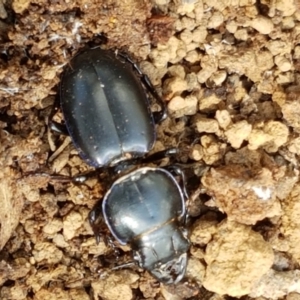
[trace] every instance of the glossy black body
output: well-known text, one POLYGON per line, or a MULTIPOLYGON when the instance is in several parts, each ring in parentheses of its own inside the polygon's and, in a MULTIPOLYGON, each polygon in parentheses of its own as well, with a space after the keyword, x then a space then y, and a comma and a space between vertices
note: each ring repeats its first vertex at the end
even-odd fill
POLYGON ((112 166, 121 161, 143 156, 151 150, 156 139, 153 116, 150 110, 148 97, 140 80, 136 75, 133 67, 128 63, 121 61, 114 52, 97 48, 89 49, 79 54, 72 59, 63 74, 60 89, 60 97, 61 107, 69 134, 81 157, 89 164, 95 167, 112 166))
MULTIPOLYGON (((66 68, 63 74, 60 87, 60 103, 66 126, 55 122, 51 126, 54 130, 64 133, 68 132, 81 157, 89 164, 97 168, 96 172, 110 167, 117 173, 126 169, 127 165, 134 164, 141 161, 145 163, 178 153, 176 149, 169 149, 145 156, 152 148, 156 139, 155 130, 155 124, 164 119, 166 112, 166 106, 154 89, 150 81, 127 56, 104 50, 98 47, 84 51, 74 57, 66 68), (162 108, 159 112, 151 113, 149 99, 144 87, 146 87, 162 108)), ((187 252, 190 244, 185 229, 186 210, 185 206, 186 194, 184 186, 180 187, 171 172, 161 168, 154 168, 142 167, 123 176, 116 180, 106 194, 103 201, 99 201, 89 215, 89 220, 98 241, 100 237, 103 219, 116 240, 122 244, 129 244, 133 251, 133 260, 141 267, 147 270, 160 281, 167 284, 176 283, 183 278, 187 264, 187 252)), ((80 182, 86 179, 86 174, 71 178, 73 182, 80 182)), ((59 106, 56 102, 56 107, 53 111, 52 117, 59 106)))
POLYGON ((113 236, 122 244, 130 244, 134 253, 134 258, 142 268, 147 270, 160 281, 167 284, 179 282, 185 274, 189 244, 184 227, 185 217, 186 217, 185 198, 182 190, 173 176, 169 171, 159 168, 142 167, 116 180, 105 196, 102 203, 102 210, 105 221, 113 236))

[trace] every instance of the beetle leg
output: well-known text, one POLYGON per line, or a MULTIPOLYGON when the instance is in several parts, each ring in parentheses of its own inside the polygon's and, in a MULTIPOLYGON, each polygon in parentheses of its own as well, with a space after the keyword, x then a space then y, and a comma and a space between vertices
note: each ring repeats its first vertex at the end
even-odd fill
MULTIPOLYGON (((114 243, 114 239, 113 238, 110 234, 111 233, 104 235, 103 233, 103 238, 106 245, 110 247, 113 251, 114 252, 115 260, 119 260, 120 256, 120 252, 114 243)), ((97 239, 96 237, 96 240, 98 243, 97 239)))
POLYGON ((144 163, 149 163, 160 160, 167 157, 173 156, 179 153, 179 152, 178 148, 168 148, 170 149, 163 150, 152 154, 146 157, 142 158, 136 158, 126 161, 123 162, 123 164, 120 164, 114 167, 113 168, 113 169, 115 173, 119 173, 125 168, 128 166, 136 165, 144 163), (120 168, 121 165, 121 170, 120 168))
POLYGON ((47 183, 54 184, 52 183, 59 182, 64 183, 68 183, 72 181, 72 177, 63 175, 50 174, 42 171, 43 172, 37 173, 38 172, 30 173, 32 172, 26 173, 23 175, 27 177, 33 178, 38 177, 36 178, 43 177, 47 179, 47 183))
POLYGON ((150 80, 148 76, 142 72, 138 65, 126 54, 122 53, 118 53, 117 55, 124 59, 131 64, 136 71, 140 77, 143 83, 147 88, 148 90, 159 104, 161 108, 161 110, 157 112, 153 112, 153 117, 156 124, 159 123, 164 120, 167 116, 167 109, 166 104, 159 95, 150 80))
POLYGON ((52 119, 59 109, 60 107, 60 99, 58 94, 56 94, 52 108, 51 112, 49 116, 49 119, 52 119))
POLYGON ((114 253, 115 259, 119 260, 120 253, 116 246, 115 247, 114 241, 112 236, 106 232, 103 231, 103 227, 104 221, 102 210, 102 201, 98 201, 94 207, 90 212, 88 218, 96 239, 96 243, 99 244, 102 237, 104 242, 104 243, 112 249, 114 253))
POLYGON ((54 121, 53 120, 54 115, 56 114, 59 109, 60 105, 59 95, 56 95, 54 103, 50 114, 48 118, 48 126, 51 130, 60 134, 67 135, 69 135, 68 131, 65 125, 54 121))
POLYGON ((60 175, 48 175, 50 179, 50 183, 56 182, 67 183, 72 181, 72 177, 68 176, 60 175))
POLYGON ((142 163, 147 163, 155 161, 160 160, 167 157, 173 156, 179 153, 179 152, 178 148, 168 148, 170 149, 163 150, 152 154, 141 160, 142 163))
POLYGON ((162 121, 167 117, 167 108, 165 103, 161 98, 156 91, 149 78, 146 74, 141 73, 141 78, 144 84, 145 84, 152 95, 154 97, 161 107, 161 110, 157 112, 153 112, 153 117, 156 124, 161 122, 162 121))
POLYGON ((94 177, 98 176, 100 171, 97 169, 92 171, 84 173, 81 173, 74 176, 59 175, 53 174, 55 175, 51 175, 46 173, 40 173, 36 175, 41 176, 43 176, 48 177, 50 182, 63 182, 67 183, 72 182, 75 184, 81 184, 85 182, 87 180, 94 177))
POLYGON ((95 236, 97 244, 99 243, 102 236, 101 232, 101 228, 104 221, 103 219, 102 208, 102 201, 98 201, 94 207, 90 212, 88 216, 89 222, 91 226, 95 236))
POLYGON ((69 136, 68 130, 67 130, 66 126, 57 122, 53 121, 49 121, 48 124, 49 128, 53 131, 63 135, 69 136))
POLYGON ((181 168, 177 165, 173 165, 169 166, 166 166, 165 169, 166 169, 172 173, 174 173, 181 178, 180 182, 181 180, 181 187, 183 194, 185 198, 185 200, 189 199, 189 196, 186 189, 186 180, 185 175, 181 168))
MULTIPOLYGON (((88 177, 92 177, 88 175, 90 174, 80 174, 73 177, 71 176, 57 175, 48 175, 50 179, 50 182, 56 182, 67 183, 71 182, 76 183, 82 183, 87 180, 88 177)), ((44 173, 41 174, 44 175, 44 173)))
MULTIPOLYGON (((188 203, 189 199, 189 196, 186 189, 186 178, 184 173, 181 168, 177 165, 170 165, 163 168, 174 174, 180 177, 180 187, 184 197, 185 202, 188 203)), ((186 205, 185 203, 184 210, 185 212, 182 219, 181 220, 182 224, 186 225, 188 222, 188 214, 186 209, 186 205)))
POLYGON ((72 177, 72 182, 75 183, 83 183, 87 180, 91 178, 93 178, 97 176, 101 173, 101 169, 97 169, 83 173, 78 174, 72 177))

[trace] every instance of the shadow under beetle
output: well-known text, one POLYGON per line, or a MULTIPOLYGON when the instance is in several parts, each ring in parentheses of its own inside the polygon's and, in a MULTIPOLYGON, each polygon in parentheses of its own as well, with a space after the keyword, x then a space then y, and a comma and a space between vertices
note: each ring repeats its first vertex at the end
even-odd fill
MULTIPOLYGON (((132 164, 154 160, 176 153, 176 148, 158 152, 146 157, 152 148, 156 139, 155 125, 166 117, 166 106, 156 92, 147 76, 142 74, 139 68, 127 56, 98 48, 85 50, 72 59, 63 74, 60 86, 60 104, 66 126, 51 121, 52 129, 62 132, 67 131, 80 155, 87 163, 101 170, 111 168, 118 168, 120 164, 132 164), (144 85, 161 106, 161 111, 151 113, 149 100, 144 85), (135 74, 140 75, 139 80, 135 74)), ((130 244, 133 251, 133 260, 141 267, 147 270, 161 282, 168 284, 177 283, 183 278, 187 264, 187 253, 190 244, 184 227, 186 219, 186 193, 184 185, 180 187, 172 173, 183 176, 175 165, 165 168, 157 168, 141 167, 122 176, 115 181, 104 197, 103 202, 99 201, 89 215, 90 223, 97 239, 100 238, 99 222, 103 219, 115 239, 121 244, 130 244)), ((57 102, 52 113, 52 118, 58 107, 57 102)))

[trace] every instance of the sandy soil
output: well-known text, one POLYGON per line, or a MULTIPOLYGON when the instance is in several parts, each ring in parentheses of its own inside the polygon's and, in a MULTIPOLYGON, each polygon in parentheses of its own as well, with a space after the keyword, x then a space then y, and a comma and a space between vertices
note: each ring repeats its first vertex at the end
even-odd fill
MULTIPOLYGON (((0 299, 74 299, 164 299, 168 300, 189 299, 222 299, 228 296, 249 299, 300 299, 300 186, 299 182, 300 126, 300 2, 296 0, 259 1, 251 0, 157 0, 152 2, 141 0, 104 1, 2 0, 0 4, 0 201, 0 299), (189 264, 185 279, 175 286, 163 286, 141 269, 135 268, 114 271, 110 269, 116 262, 113 251, 102 241, 97 245, 87 219, 88 213, 109 187, 107 178, 91 179, 84 185, 55 181, 50 182, 47 174, 74 175, 91 169, 79 157, 69 138, 55 134, 47 128, 48 120, 64 67, 79 50, 90 42, 99 43, 103 34, 107 37, 105 48, 119 49, 126 52, 137 61, 168 105, 169 117, 157 127, 158 139, 152 152, 177 145, 181 152, 174 161, 181 164, 187 176, 187 190, 191 196, 188 207, 191 218, 189 227, 192 244, 189 255, 189 264)), ((117 246, 120 250, 119 263, 131 260, 130 248, 117 246)), ((175 163, 166 159, 162 164, 175 163)), ((59 112, 55 118, 61 119, 59 112)))

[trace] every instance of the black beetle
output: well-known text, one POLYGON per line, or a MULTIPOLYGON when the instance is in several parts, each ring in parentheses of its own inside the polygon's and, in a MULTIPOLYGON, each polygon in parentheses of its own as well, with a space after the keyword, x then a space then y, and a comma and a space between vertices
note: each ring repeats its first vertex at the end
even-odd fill
POLYGON ((190 244, 184 227, 186 219, 186 211, 185 202, 186 194, 185 189, 180 187, 173 175, 169 171, 162 168, 158 168, 142 167, 117 179, 113 184, 104 197, 102 202, 99 201, 91 212, 89 218, 96 237, 99 238, 101 234, 99 231, 99 218, 103 217, 107 226, 114 237, 121 245, 130 244, 133 251, 133 259, 142 268, 148 271, 161 282, 167 284, 173 284, 179 282, 185 274, 187 263, 187 253, 190 244))
MULTIPOLYGON (((60 86, 60 104, 67 128, 52 121, 51 127, 60 131, 67 131, 80 155, 87 163, 99 169, 111 168, 115 170, 128 165, 151 160, 160 159, 165 156, 174 154, 178 151, 172 148, 146 157, 152 148, 156 139, 155 124, 163 120, 166 115, 166 106, 154 89, 147 76, 143 75, 139 68, 125 55, 116 53, 96 47, 82 52, 72 59, 63 74, 60 86), (149 100, 144 85, 161 106, 161 111, 151 113, 149 100), (138 80, 136 73, 140 76, 138 80)), ((147 270, 160 281, 167 284, 176 283, 181 280, 185 273, 187 262, 187 252, 189 245, 184 226, 186 216, 185 199, 186 192, 184 186, 180 188, 172 173, 161 168, 154 168, 144 167, 124 175, 115 181, 104 197, 103 204, 99 201, 88 217, 97 239, 100 237, 99 224, 102 215, 113 236, 122 244, 130 244, 134 253, 133 259, 141 267, 147 270)), ((57 101, 52 113, 52 118, 58 107, 57 101)), ((82 181, 79 176, 73 181, 82 181)))
MULTIPOLYGON (((97 47, 86 50, 75 56, 70 62, 63 73, 60 86, 60 104, 68 132, 81 157, 89 164, 98 168, 114 166, 122 161, 126 161, 145 156, 152 148, 156 139, 155 124, 166 117, 166 106, 156 92, 147 76, 143 74, 134 62, 124 54, 117 53, 97 47), (160 104, 161 110, 157 112, 151 113, 148 96, 145 91, 144 85, 160 104), (141 77, 137 78, 135 72, 141 77)), ((54 130, 57 123, 52 121, 51 125, 54 130)))

